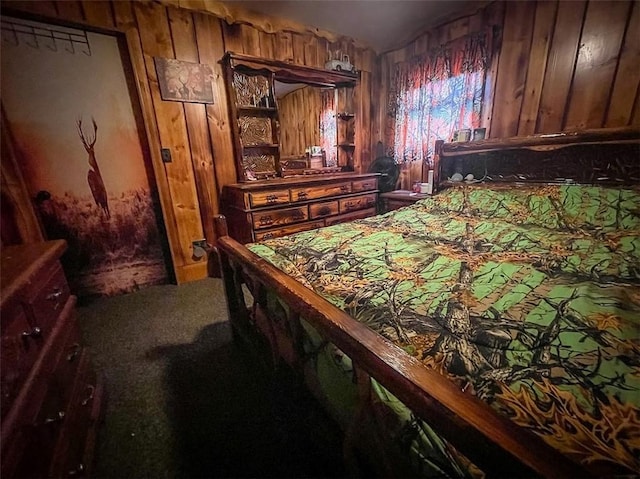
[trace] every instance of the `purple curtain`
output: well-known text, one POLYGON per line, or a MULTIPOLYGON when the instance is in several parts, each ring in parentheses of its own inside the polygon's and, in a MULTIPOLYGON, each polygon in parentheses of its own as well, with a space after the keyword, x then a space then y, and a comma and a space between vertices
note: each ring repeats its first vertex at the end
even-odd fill
POLYGON ((425 161, 430 164, 436 138, 451 141, 453 131, 465 128, 473 129, 480 126, 484 86, 488 61, 487 33, 465 36, 427 54, 395 65, 393 88, 390 92, 389 105, 390 125, 389 123, 387 143, 390 147, 389 155, 394 157, 397 163, 416 161, 425 161))

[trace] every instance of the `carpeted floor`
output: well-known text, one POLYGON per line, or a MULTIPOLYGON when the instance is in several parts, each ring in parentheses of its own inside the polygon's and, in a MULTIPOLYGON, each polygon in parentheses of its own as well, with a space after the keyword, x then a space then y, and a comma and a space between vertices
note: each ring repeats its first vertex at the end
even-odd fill
POLYGON ((94 476, 118 478, 204 477, 344 477, 346 473, 342 461, 340 437, 331 421, 297 382, 285 374, 278 374, 259 368, 247 352, 232 342, 221 281, 216 279, 206 279, 180 286, 171 285, 153 286, 137 292, 112 298, 103 298, 78 308, 80 325, 85 344, 91 348, 94 366, 104 376, 107 395, 105 420, 100 430, 94 476))

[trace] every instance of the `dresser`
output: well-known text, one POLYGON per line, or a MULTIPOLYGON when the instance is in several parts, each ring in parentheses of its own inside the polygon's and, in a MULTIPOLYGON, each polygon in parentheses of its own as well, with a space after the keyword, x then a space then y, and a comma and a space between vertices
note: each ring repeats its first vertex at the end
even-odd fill
POLYGON ((2 273, 0 314, 1 328, 1 474, 3 478, 22 477, 81 477, 89 474, 101 411, 103 386, 92 367, 87 349, 82 346, 75 311, 76 298, 71 293, 60 263, 60 257, 66 249, 66 243, 62 240, 3 247, 0 257, 2 273))
POLYGON ((362 174, 340 173, 329 175, 314 175, 307 177, 295 177, 274 179, 265 181, 240 183, 225 186, 222 193, 221 210, 226 217, 230 236, 242 243, 247 243, 272 238, 375 215, 378 195, 378 173, 362 174))

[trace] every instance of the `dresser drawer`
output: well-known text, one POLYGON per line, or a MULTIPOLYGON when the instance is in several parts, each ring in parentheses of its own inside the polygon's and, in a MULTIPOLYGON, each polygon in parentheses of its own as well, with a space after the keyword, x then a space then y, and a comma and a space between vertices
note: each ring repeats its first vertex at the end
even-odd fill
POLYGON ((43 342, 42 334, 35 330, 28 321, 25 310, 19 303, 16 303, 2 312, 3 318, 3 325, 0 348, 1 362, 1 377, 0 387, 1 395, 0 399, 1 417, 3 418, 10 409, 27 376, 40 353, 43 342))
POLYGON ((32 325, 41 329, 43 335, 47 335, 53 327, 56 318, 66 303, 70 295, 69 288, 62 269, 59 263, 55 263, 48 274, 43 274, 44 281, 42 287, 30 302, 31 309, 33 314, 32 325))
POLYGON ((308 210, 306 206, 293 208, 288 208, 277 210, 270 210, 257 213, 252 213, 252 221, 254 229, 261 229, 287 225, 288 224, 304 221, 308 219, 308 210))
POLYGON ((91 459, 87 455, 91 447, 86 447, 93 441, 88 441, 88 436, 95 433, 94 429, 97 425, 99 408, 102 397, 102 385, 94 371, 90 366, 88 354, 86 350, 78 357, 79 363, 77 378, 73 390, 73 395, 69 403, 65 420, 51 466, 50 475, 56 477, 84 476, 90 473, 91 459))
POLYGON ((311 219, 321 218, 324 217, 334 215, 339 213, 339 205, 338 201, 332 201, 328 202, 324 202, 312 204, 309 205, 309 215, 311 219))
POLYGON ((376 194, 368 194, 354 197, 346 198, 339 200, 339 205, 340 213, 347 213, 353 211, 374 207, 376 204, 376 194))
POLYGON ((360 180, 352 182, 352 189, 354 193, 357 192, 373 190, 377 189, 377 182, 375 178, 360 180))
POLYGON ((352 192, 352 188, 351 183, 340 183, 338 184, 312 187, 293 188, 290 190, 291 194, 291 202, 304 201, 347 194, 352 192))
POLYGON ((255 232, 255 241, 261 241, 265 240, 279 237, 300 232, 319 228, 325 225, 324 221, 312 221, 271 230, 262 232, 255 232))
POLYGON ((250 207, 254 208, 258 207, 289 203, 290 199, 289 194, 289 190, 279 190, 275 191, 255 192, 247 193, 250 207))
POLYGON ((326 226, 330 226, 336 224, 365 218, 376 215, 376 208, 370 208, 368 209, 360 210, 328 218, 325 220, 326 226))

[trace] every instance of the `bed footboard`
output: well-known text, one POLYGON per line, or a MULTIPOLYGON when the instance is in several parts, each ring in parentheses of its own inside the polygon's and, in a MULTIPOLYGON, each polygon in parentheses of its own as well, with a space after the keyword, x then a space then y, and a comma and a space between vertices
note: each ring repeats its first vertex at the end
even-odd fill
MULTIPOLYGON (((218 239, 216 249, 226 293, 230 320, 236 337, 266 345, 273 361, 287 364, 303 374, 306 353, 303 346, 301 317, 318 330, 326 341, 331 342, 352 360, 358 384, 359 403, 355 421, 367 416, 371 395, 371 378, 375 379, 463 454, 490 476, 518 476, 589 477, 588 473, 546 444, 537 436, 499 415, 486 404, 458 387, 435 371, 429 369, 401 349, 291 278, 228 236, 224 216, 217 216, 215 220, 218 239), (268 314, 267 292, 273 293, 288 306, 278 314, 268 314)), ((348 441, 359 427, 355 422, 346 430, 346 452, 355 445, 348 441)), ((392 463, 387 460, 386 475, 398 474, 392 463)))

